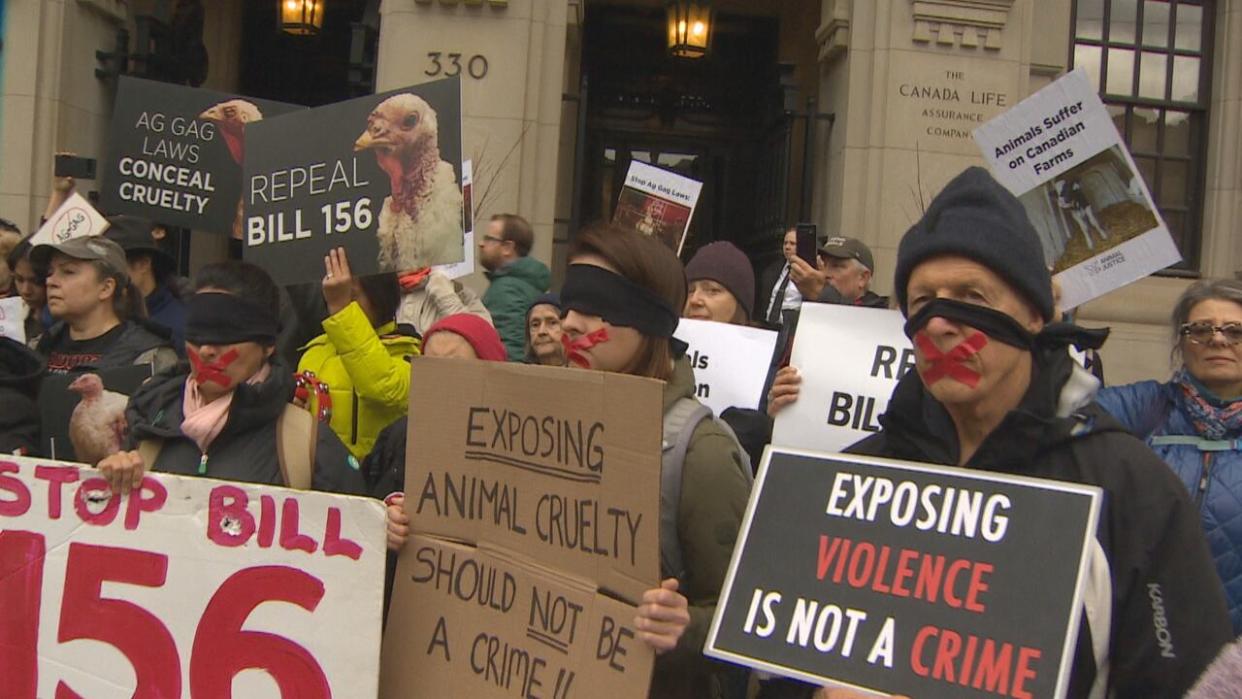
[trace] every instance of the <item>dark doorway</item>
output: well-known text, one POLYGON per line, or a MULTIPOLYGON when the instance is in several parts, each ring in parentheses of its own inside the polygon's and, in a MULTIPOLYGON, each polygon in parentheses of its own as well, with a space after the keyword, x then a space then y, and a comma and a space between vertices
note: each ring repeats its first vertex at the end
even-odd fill
POLYGON ((729 240, 745 250, 760 249, 788 221, 790 126, 778 57, 778 27, 776 18, 718 14, 711 55, 696 60, 668 56, 664 11, 659 8, 590 5, 585 19, 582 63, 586 92, 586 129, 579 185, 579 219, 585 223, 610 217, 631 160, 638 160, 703 181, 703 190, 682 252, 685 260, 699 247, 715 240, 729 240))

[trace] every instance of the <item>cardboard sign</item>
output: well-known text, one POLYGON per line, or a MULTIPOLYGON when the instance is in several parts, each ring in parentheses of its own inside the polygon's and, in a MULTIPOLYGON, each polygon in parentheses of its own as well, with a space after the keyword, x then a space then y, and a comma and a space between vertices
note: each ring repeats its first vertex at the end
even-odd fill
POLYGON ((839 451, 879 430, 879 420, 899 379, 915 365, 913 350, 903 331, 904 320, 899 311, 830 304, 803 303, 791 356, 791 365, 797 368, 802 378, 800 395, 796 401, 779 412, 774 421, 772 445, 826 452, 839 451))
POLYGON ((245 165, 245 259, 264 267, 280 285, 322 280, 322 258, 332 248, 345 246, 353 273, 360 276, 382 272, 399 272, 463 260, 463 213, 460 78, 452 78, 315 108, 263 121, 250 129, 245 165))
MULTIPOLYGON (((42 427, 40 443, 41 452, 54 459, 85 462, 94 465, 103 458, 119 450, 125 433, 124 410, 130 397, 152 374, 152 365, 145 364, 104 369, 74 374, 50 373, 43 378, 38 400, 42 427)), ((54 352, 48 368, 57 367, 58 356, 54 352)))
POLYGON ((544 565, 589 581, 632 603, 659 582, 659 483, 662 442, 662 384, 657 381, 603 372, 419 357, 412 365, 405 507, 415 532, 514 551, 544 565))
POLYGON ((632 623, 638 611, 633 606, 596 592, 595 588, 502 552, 442 541, 432 537, 414 536, 408 541, 398 563, 397 579, 384 640, 381 696, 393 699, 418 696, 490 698, 517 697, 544 697, 560 699, 590 696, 605 688, 607 697, 640 699, 646 697, 655 654, 638 638, 632 623))
POLYGON ((475 250, 474 219, 472 213, 472 161, 467 160, 462 162, 462 181, 463 209, 465 220, 465 232, 463 238, 463 258, 461 262, 439 265, 435 267, 443 272, 452 280, 473 273, 475 269, 475 250))
POLYGON ((709 634, 706 652, 715 657, 820 684, 835 684, 927 699, 983 697, 1064 697, 1068 683, 1102 491, 1094 487, 962 469, 841 455, 833 456, 770 448, 765 457, 709 634))
POLYGON ((8 338, 23 344, 26 342, 25 321, 28 313, 28 309, 20 295, 4 298, 0 298, 0 337, 8 338))
POLYGON ((1062 289, 1061 306, 1067 310, 1181 260, 1171 235, 1108 112, 1081 66, 972 132, 995 178, 1020 199, 1045 251, 1042 263, 1051 268, 1062 289))
POLYGON ((630 164, 625 183, 619 196, 613 219, 614 223, 650 236, 657 236, 679 256, 703 185, 699 182, 634 160, 630 164))
POLYGON ((683 318, 679 321, 675 336, 689 345, 687 356, 694 372, 697 398, 719 415, 730 406, 757 410, 771 362, 778 333, 771 331, 710 321, 683 318))
POLYGON ((0 606, 0 641, 6 650, 0 662, 6 697, 80 696, 105 699, 151 696, 171 697, 290 696, 313 698, 375 696, 378 689, 380 626, 385 541, 383 505, 375 500, 151 473, 130 496, 113 496, 97 473, 78 464, 0 456, 0 606))
POLYGON ((81 195, 74 191, 68 198, 36 232, 30 239, 31 246, 62 243, 73 238, 100 235, 110 226, 107 220, 81 195))
POLYGON ((110 213, 141 216, 163 224, 222 233, 241 233, 242 166, 249 129, 261 120, 304 108, 300 106, 121 76, 109 132, 109 152, 102 171, 101 207, 110 213))

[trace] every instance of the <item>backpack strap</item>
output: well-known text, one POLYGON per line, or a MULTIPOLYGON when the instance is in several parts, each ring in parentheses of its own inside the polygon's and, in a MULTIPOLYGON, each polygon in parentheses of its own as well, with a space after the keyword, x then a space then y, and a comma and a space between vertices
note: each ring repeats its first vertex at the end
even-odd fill
POLYGON ((1150 446, 1167 445, 1183 445, 1192 446, 1203 452, 1228 451, 1242 450, 1242 440, 1237 439, 1229 440, 1214 440, 1192 435, 1157 435, 1149 438, 1148 442, 1150 446))
POLYGON ((309 412, 292 404, 287 404, 277 420, 277 455, 283 481, 287 487, 302 490, 310 490, 316 450, 319 424, 309 412))
POLYGON ((137 450, 143 462, 144 470, 148 472, 152 471, 164 444, 163 439, 144 439, 138 443, 137 450))

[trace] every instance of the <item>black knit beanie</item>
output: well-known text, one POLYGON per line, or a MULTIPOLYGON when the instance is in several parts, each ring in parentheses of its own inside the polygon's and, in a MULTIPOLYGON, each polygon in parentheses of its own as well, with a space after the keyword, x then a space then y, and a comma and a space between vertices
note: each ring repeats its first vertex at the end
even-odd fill
POLYGON ((726 241, 716 241, 701 247, 685 267, 687 281, 692 282, 704 279, 715 281, 725 287, 732 295, 745 312, 748 319, 753 317, 753 308, 755 296, 755 285, 753 269, 747 256, 736 246, 726 241))
POLYGON ((908 282, 915 267, 927 259, 942 255, 959 255, 973 260, 989 268, 1013 287, 1048 321, 1052 320, 1054 306, 1049 272, 1043 264, 1044 256, 1038 237, 1020 201, 996 181, 983 167, 970 167, 949 182, 933 200, 921 219, 908 230, 899 244, 894 289, 903 315, 907 315, 908 282))

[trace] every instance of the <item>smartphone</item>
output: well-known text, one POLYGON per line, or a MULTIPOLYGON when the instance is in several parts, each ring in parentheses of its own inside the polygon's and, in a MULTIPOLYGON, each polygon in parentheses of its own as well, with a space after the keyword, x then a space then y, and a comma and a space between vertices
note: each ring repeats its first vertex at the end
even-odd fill
POLYGON ((798 223, 795 228, 796 234, 797 256, 805 261, 813 268, 817 268, 817 228, 815 224, 807 223, 798 223))
POLYGON ((96 176, 96 160, 92 158, 86 158, 63 154, 55 156, 54 173, 55 177, 70 177, 83 180, 94 180, 96 176))

